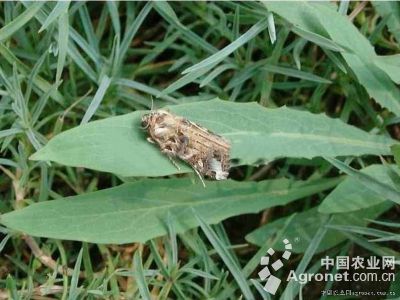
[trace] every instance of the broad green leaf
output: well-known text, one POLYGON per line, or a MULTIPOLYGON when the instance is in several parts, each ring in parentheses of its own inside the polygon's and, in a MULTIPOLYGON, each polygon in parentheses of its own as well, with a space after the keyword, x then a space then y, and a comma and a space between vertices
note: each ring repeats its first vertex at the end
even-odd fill
MULTIPOLYGON (((342 213, 354 211, 376 205, 387 200, 383 194, 364 188, 366 187, 358 180, 355 177, 349 176, 342 182, 327 196, 319 207, 318 211, 321 213, 342 213)), ((361 170, 361 172, 370 176, 381 182, 386 184, 395 189, 396 188, 389 175, 386 166, 382 165, 371 165, 361 170)))
POLYGON ((392 153, 393 153, 396 164, 400 167, 400 144, 395 144, 397 145, 392 146, 392 153))
POLYGON ((119 243, 142 242, 167 233, 167 218, 170 214, 174 229, 178 233, 185 231, 198 225, 192 209, 208 223, 216 223, 231 216, 247 213, 254 213, 266 208, 278 205, 284 205, 290 202, 322 191, 333 187, 340 181, 336 178, 303 182, 293 182, 285 179, 257 182, 238 182, 229 180, 217 182, 208 182, 205 189, 198 181, 195 185, 190 179, 147 179, 92 193, 70 197, 63 199, 37 203, 21 209, 0 216, 0 222, 9 228, 24 232, 30 235, 102 243, 119 243))
POLYGON ((262 3, 271 11, 279 15, 294 25, 294 27, 306 31, 328 37, 346 51, 340 52, 345 60, 356 76, 359 81, 365 88, 370 96, 376 100, 381 105, 400 116, 400 91, 385 72, 374 63, 378 57, 375 52, 373 47, 365 36, 351 23, 347 17, 342 15, 336 11, 336 7, 327 3, 300 1, 284 3, 270 1, 262 3))
POLYGON ((371 192, 377 193, 381 195, 386 199, 390 200, 400 205, 400 192, 397 188, 385 183, 380 181, 373 177, 367 174, 361 172, 349 166, 343 162, 339 160, 333 158, 329 158, 325 157, 326 160, 341 171, 351 176, 361 183, 365 188, 371 192))
POLYGON ((398 55, 378 56, 376 60, 375 59, 375 64, 389 76, 395 83, 400 84, 400 54, 396 54, 398 55))
MULTIPOLYGON (((369 134, 358 129, 323 115, 317 115, 284 107, 277 109, 267 109, 255 103, 235 103, 216 100, 178 105, 169 107, 172 112, 185 117, 227 138, 232 143, 231 157, 238 160, 241 165, 259 163, 281 157, 294 157, 311 158, 319 156, 338 156, 371 154, 380 155, 390 154, 390 146, 395 142, 387 137, 369 134)), ((178 171, 166 157, 162 155, 156 146, 146 141, 146 135, 140 123, 144 111, 137 111, 129 114, 89 123, 67 131, 55 137, 43 148, 32 156, 31 159, 53 161, 67 165, 84 167, 118 174, 124 176, 160 176, 189 171, 188 167, 178 171)))
MULTIPOLYGON (((327 214, 322 214, 318 212, 318 207, 299 213, 293 217, 293 219, 281 235, 293 242, 293 251, 297 253, 303 253, 307 248, 310 242, 321 225, 326 219, 327 214)), ((390 201, 356 212, 343 214, 334 214, 332 219, 329 225, 344 225, 363 226, 369 223, 367 219, 374 219, 393 205, 390 201)), ((284 227, 287 216, 272 222, 257 229, 246 236, 246 240, 251 243, 261 246, 272 236, 284 227)), ((344 241, 346 237, 336 230, 329 230, 318 248, 318 252, 324 251, 344 241)), ((284 250, 284 246, 278 242, 275 247, 279 250, 284 250)))

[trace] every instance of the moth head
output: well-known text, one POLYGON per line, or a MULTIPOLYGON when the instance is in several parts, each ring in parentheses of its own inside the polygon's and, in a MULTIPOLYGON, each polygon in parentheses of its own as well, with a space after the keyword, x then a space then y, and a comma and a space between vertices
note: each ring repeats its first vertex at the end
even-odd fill
POLYGON ((142 116, 141 120, 141 124, 142 128, 146 129, 150 126, 152 118, 153 112, 146 114, 142 116))

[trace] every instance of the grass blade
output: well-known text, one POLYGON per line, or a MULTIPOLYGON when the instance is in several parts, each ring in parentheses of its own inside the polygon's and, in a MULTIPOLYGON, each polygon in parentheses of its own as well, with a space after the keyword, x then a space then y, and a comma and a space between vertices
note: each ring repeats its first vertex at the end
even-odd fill
POLYGON ((87 123, 95 113, 104 97, 105 94, 109 86, 110 86, 111 80, 108 76, 105 75, 102 79, 100 83, 99 87, 97 91, 83 117, 81 123, 81 125, 87 123))
POLYGON ((219 255, 235 279, 241 290, 245 298, 251 300, 255 299, 252 293, 245 277, 241 269, 237 264, 235 260, 224 244, 212 229, 195 211, 193 211, 199 223, 199 224, 207 238, 219 255))
POLYGON ((138 250, 136 250, 134 256, 134 270, 136 283, 138 286, 140 294, 142 298, 143 299, 150 300, 152 299, 146 282, 143 270, 143 268, 141 256, 138 250))
POLYGON ((81 249, 76 260, 75 265, 71 279, 71 284, 69 292, 68 300, 73 300, 77 299, 82 290, 79 288, 78 287, 79 276, 81 267, 82 257, 83 252, 83 248, 81 248, 81 249))
MULTIPOLYGON (((69 22, 68 9, 68 5, 67 5, 64 12, 60 15, 58 22, 58 55, 56 75, 56 84, 58 84, 61 78, 61 76, 64 66, 68 49, 69 31, 69 22)), ((58 2, 61 3, 63 2, 58 2)))
POLYGON ((322 77, 313 74, 298 70, 285 67, 276 66, 274 65, 267 64, 262 68, 265 70, 269 72, 274 73, 285 75, 292 77, 303 79, 319 83, 323 83, 327 84, 331 83, 331 81, 322 77))
POLYGON ((1 42, 7 39, 20 29, 36 15, 36 14, 45 3, 46 2, 35 2, 30 6, 21 14, 12 21, 0 29, 0 42, 1 42))
MULTIPOLYGON (((52 23, 58 18, 60 18, 62 14, 66 13, 68 10, 68 6, 69 8, 70 1, 58 1, 60 2, 56 2, 56 4, 54 8, 48 16, 40 28, 38 32, 39 33, 40 33, 46 29, 52 23)), ((60 29, 60 25, 59 28, 57 29, 60 29)))
POLYGON ((233 42, 216 53, 212 55, 206 59, 186 69, 181 73, 184 74, 195 72, 201 70, 208 70, 223 60, 229 55, 237 49, 246 43, 268 27, 268 19, 266 18, 261 20, 251 27, 248 31, 233 42))

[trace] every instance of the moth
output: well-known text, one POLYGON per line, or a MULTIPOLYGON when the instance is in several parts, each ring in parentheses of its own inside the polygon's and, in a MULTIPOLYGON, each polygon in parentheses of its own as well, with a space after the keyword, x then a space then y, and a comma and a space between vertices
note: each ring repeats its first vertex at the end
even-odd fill
POLYGON ((220 180, 226 179, 229 173, 230 145, 227 140, 203 127, 182 117, 173 114, 165 110, 156 110, 142 116, 142 127, 147 130, 148 136, 147 140, 158 145, 162 153, 166 154, 174 165, 179 169, 174 159, 178 158, 190 165, 200 178, 204 186, 203 176, 213 179, 220 180))

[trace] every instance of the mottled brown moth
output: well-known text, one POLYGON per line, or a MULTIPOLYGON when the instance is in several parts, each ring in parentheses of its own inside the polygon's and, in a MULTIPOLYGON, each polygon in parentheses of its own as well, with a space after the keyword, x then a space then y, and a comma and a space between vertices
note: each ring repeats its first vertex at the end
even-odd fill
POLYGON ((147 130, 149 142, 154 143, 158 145, 162 153, 166 154, 178 169, 179 169, 173 158, 178 158, 184 161, 191 166, 201 179, 203 183, 202 177, 204 176, 212 179, 221 180, 226 179, 229 173, 229 156, 230 146, 229 142, 222 137, 193 122, 164 110, 156 110, 142 116, 142 126, 147 130))

